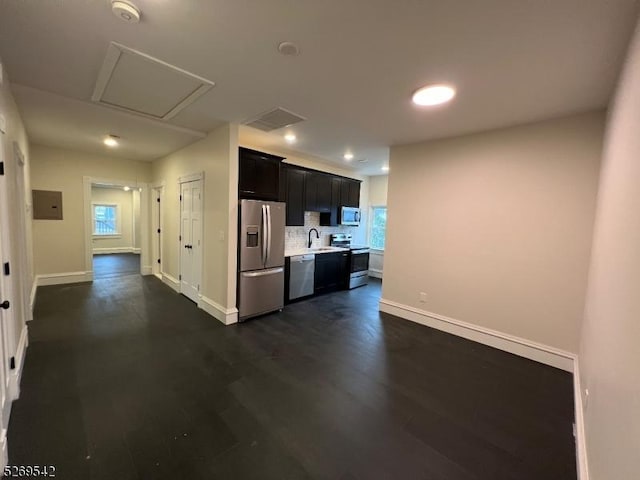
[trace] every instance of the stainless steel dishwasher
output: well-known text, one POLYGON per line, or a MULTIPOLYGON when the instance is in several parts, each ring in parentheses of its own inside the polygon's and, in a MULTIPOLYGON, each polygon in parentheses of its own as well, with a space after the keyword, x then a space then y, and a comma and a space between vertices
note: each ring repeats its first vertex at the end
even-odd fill
POLYGON ((306 254, 290 257, 290 270, 289 293, 289 299, 291 300, 314 294, 315 254, 306 254))

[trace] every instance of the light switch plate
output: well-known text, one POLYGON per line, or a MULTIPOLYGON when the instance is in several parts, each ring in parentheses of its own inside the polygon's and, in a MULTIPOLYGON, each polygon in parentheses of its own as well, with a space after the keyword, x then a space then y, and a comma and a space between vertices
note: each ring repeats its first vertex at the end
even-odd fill
POLYGON ((4 115, 0 115, 0 132, 2 133, 6 133, 6 119, 4 115))

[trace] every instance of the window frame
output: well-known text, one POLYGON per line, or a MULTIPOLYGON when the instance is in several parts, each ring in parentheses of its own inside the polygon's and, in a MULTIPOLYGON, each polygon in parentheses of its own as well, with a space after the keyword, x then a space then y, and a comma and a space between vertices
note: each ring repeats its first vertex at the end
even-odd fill
MULTIPOLYGON (((372 234, 374 226, 374 219, 375 209, 384 209, 388 212, 387 205, 371 205, 369 209, 369 217, 370 219, 368 227, 368 235, 370 250, 381 252, 385 251, 384 247, 382 248, 372 246, 372 234)), ((385 246, 386 248, 386 235, 387 225, 385 221, 384 235, 385 241, 385 246)))
POLYGON ((121 223, 121 208, 119 203, 109 202, 92 202, 92 206, 91 210, 92 220, 91 227, 92 225, 92 238, 103 238, 116 239, 122 237, 121 223), (115 223, 116 233, 96 233, 95 230, 96 223, 95 208, 98 206, 111 207, 115 207, 116 212, 115 217, 115 223))

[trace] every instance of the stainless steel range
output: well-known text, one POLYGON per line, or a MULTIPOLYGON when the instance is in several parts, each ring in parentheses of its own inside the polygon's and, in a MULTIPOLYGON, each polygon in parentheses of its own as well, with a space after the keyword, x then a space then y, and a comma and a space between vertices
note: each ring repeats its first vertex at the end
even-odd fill
POLYGON ((369 254, 369 246, 352 245, 352 234, 332 234, 330 237, 330 245, 337 247, 350 248, 348 276, 347 280, 348 288, 351 289, 368 284, 369 254))

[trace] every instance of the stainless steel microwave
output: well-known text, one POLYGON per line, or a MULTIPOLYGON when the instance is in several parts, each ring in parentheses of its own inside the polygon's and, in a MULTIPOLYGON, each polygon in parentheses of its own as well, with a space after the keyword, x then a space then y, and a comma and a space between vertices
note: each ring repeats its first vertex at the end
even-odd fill
POLYGON ((344 207, 344 205, 341 209, 340 225, 357 226, 360 224, 361 214, 360 209, 355 207, 344 207))

